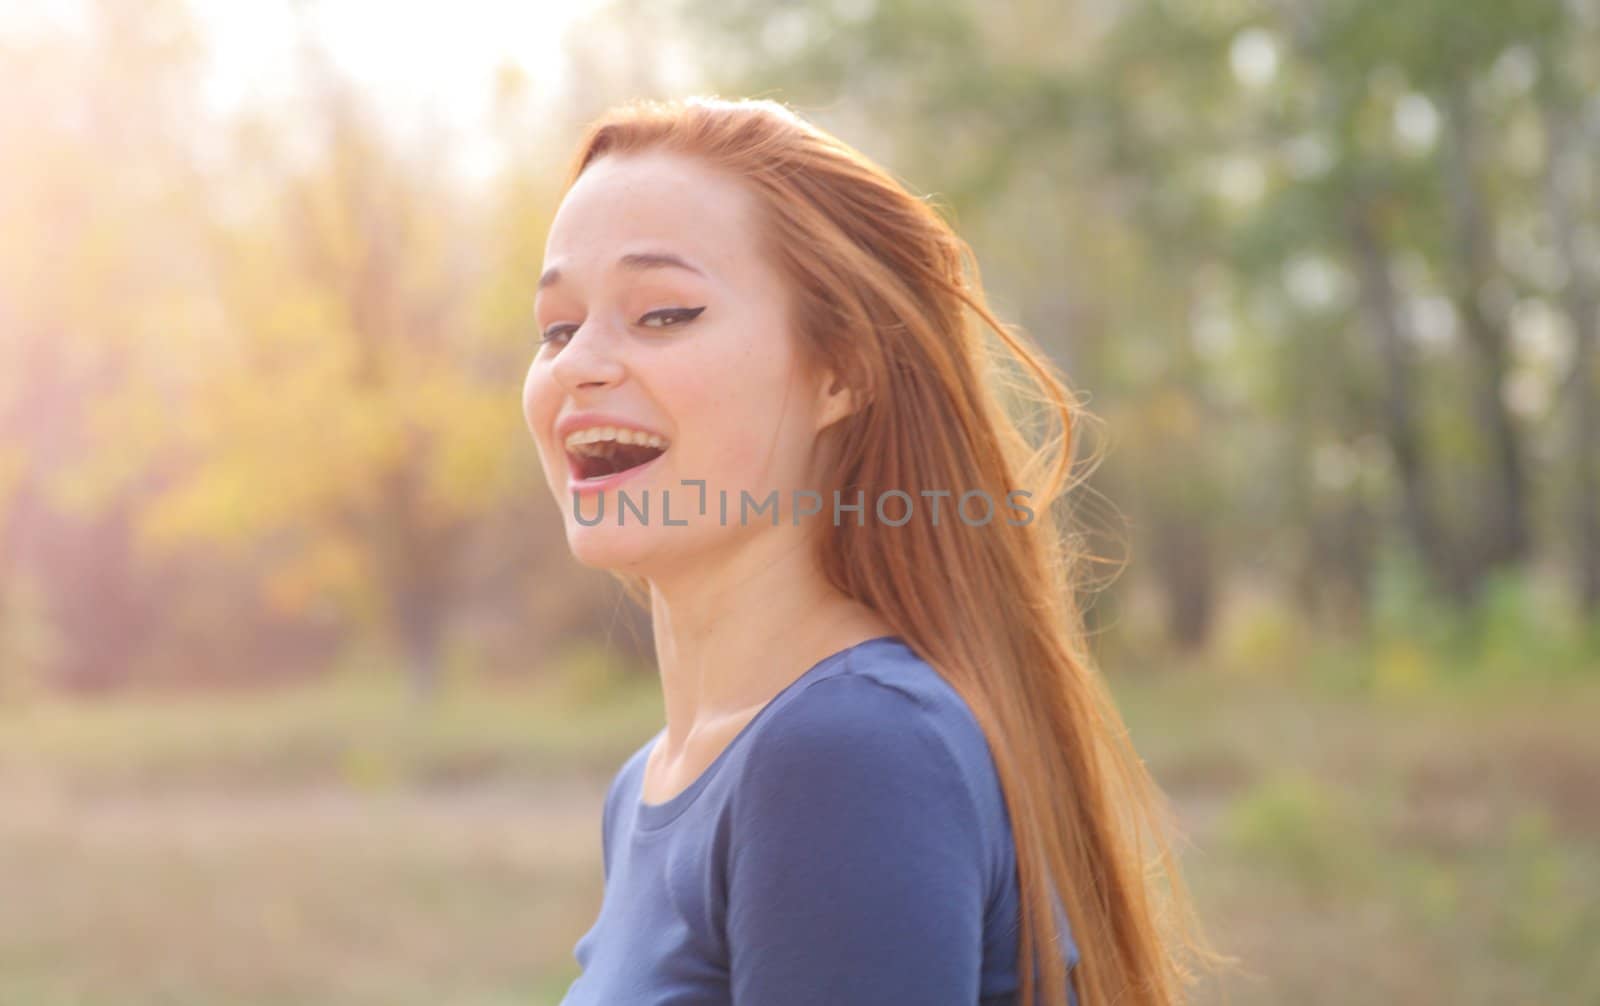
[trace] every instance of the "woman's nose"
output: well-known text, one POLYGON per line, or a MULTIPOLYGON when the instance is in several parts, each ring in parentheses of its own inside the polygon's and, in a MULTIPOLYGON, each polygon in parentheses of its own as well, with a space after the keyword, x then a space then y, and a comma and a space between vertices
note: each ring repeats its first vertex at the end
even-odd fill
POLYGON ((616 356, 603 328, 586 323, 576 330, 552 363, 552 373, 556 380, 569 390, 610 386, 620 382, 626 370, 616 356))

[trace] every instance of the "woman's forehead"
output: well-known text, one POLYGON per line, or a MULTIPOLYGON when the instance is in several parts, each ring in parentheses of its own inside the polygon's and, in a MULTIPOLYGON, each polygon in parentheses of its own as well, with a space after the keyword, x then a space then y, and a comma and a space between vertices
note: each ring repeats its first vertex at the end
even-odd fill
POLYGON ((727 272, 755 252, 758 237, 753 197, 735 178, 685 156, 661 153, 601 157, 585 171, 565 196, 552 224, 546 250, 546 264, 575 266, 596 256, 609 260, 623 246, 651 247, 676 252, 715 272, 727 272))

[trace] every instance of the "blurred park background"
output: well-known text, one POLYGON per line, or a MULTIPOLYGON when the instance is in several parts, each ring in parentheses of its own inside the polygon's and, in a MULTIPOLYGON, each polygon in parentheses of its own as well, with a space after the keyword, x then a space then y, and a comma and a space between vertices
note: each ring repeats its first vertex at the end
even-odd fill
POLYGON ((604 576, 572 562, 520 414, 519 388, 534 351, 533 288, 563 169, 583 123, 617 100, 702 93, 780 98, 852 142, 943 206, 975 248, 998 311, 1048 345, 1103 422, 1082 511, 1095 549, 1119 562, 1091 591, 1095 650, 1190 839, 1184 862, 1216 940, 1244 973, 1201 988, 1203 1003, 1596 1004, 1600 993, 1600 0, 692 0, 418 4, 100 0, 0 6, 0 1004, 7 1006, 556 1004, 577 970, 570 951, 600 904, 600 799, 613 771, 662 723, 647 622, 604 576))

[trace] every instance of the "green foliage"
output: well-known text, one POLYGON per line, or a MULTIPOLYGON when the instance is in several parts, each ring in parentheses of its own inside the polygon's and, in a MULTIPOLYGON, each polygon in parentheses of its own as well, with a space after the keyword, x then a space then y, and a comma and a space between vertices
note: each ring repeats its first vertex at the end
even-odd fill
POLYGON ((1587 650, 1578 623, 1571 615, 1565 598, 1546 589, 1521 570, 1502 570, 1487 579, 1473 622, 1483 673, 1493 677, 1513 680, 1520 678, 1529 679, 1600 670, 1600 651, 1587 650))
POLYGON ((1225 832, 1230 843, 1242 853, 1283 870, 1286 876, 1317 896, 1326 897, 1371 881, 1376 856, 1363 827, 1362 817, 1349 805, 1351 796, 1303 773, 1282 773, 1264 781, 1239 798, 1228 810, 1225 832))
POLYGON ((1222 615, 1210 658, 1215 665, 1230 672, 1282 679, 1299 678, 1308 674, 1307 655, 1313 652, 1318 641, 1313 638, 1313 628, 1307 624, 1302 612, 1274 597, 1235 601, 1222 615))
POLYGON ((1591 674, 1600 667, 1600 653, 1564 598, 1522 570, 1504 570, 1487 577, 1474 603, 1464 610, 1447 604, 1430 587, 1416 562, 1400 549, 1382 554, 1371 600, 1370 665, 1365 679, 1369 686, 1394 693, 1416 692, 1431 684, 1488 684, 1543 683, 1574 674, 1591 674))
POLYGON ((1465 619, 1443 602, 1440 592, 1429 580, 1413 552, 1402 547, 1392 547, 1381 551, 1376 561, 1370 599, 1371 637, 1380 643, 1406 644, 1434 653, 1460 657, 1466 652, 1465 619))
POLYGON ((1504 952, 1516 959, 1547 962, 1565 951, 1584 914, 1593 908, 1576 890, 1567 859, 1553 839, 1549 822, 1544 814, 1529 812, 1520 815, 1513 821, 1507 849, 1512 867, 1506 879, 1505 903, 1496 936, 1504 952))
POLYGON ((48 694, 14 706, 0 705, 0 774, 46 767, 55 775, 82 784, 116 787, 174 783, 288 785, 322 782, 368 791, 480 778, 549 776, 581 765, 603 770, 644 740, 661 718, 659 687, 652 679, 623 678, 594 655, 574 655, 571 663, 553 661, 539 683, 501 684, 460 682, 428 704, 418 704, 392 669, 374 665, 249 695, 148 695, 91 707, 48 694))

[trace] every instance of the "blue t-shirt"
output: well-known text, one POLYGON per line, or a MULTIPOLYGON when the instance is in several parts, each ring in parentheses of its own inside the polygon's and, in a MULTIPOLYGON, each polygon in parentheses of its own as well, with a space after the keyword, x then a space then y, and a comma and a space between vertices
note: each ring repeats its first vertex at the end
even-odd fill
MULTIPOLYGON (((648 754, 664 729, 631 756, 607 790, 602 829, 605 890, 597 920, 574 948, 581 970, 561 1006, 895 1006, 1010 1006, 1017 999, 1018 884, 1010 819, 985 736, 964 699, 899 637, 884 635, 820 660, 764 706, 690 786, 662 804, 642 803, 640 787, 648 754)), ((1079 959, 1057 900, 1067 962, 1079 959)))

